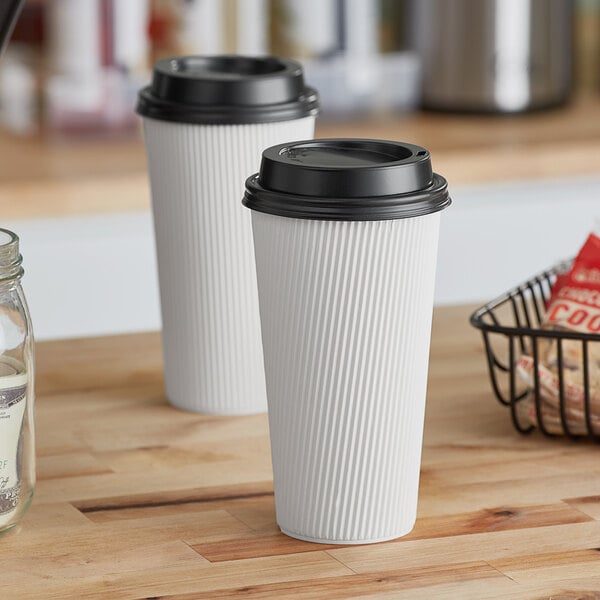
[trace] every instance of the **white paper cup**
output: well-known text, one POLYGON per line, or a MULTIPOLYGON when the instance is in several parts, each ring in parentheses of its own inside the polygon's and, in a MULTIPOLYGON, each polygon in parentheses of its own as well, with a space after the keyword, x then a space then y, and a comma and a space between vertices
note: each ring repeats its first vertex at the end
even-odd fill
POLYGON ((267 385, 277 521, 284 534, 314 542, 349 544, 378 542, 403 536, 413 528, 416 514, 440 212, 449 202, 445 180, 431 174, 429 155, 421 148, 401 144, 410 151, 410 158, 398 151, 398 161, 391 160, 398 145, 369 147, 376 142, 360 142, 372 155, 352 157, 353 147, 347 140, 315 141, 265 150, 260 177, 248 179, 245 202, 252 211, 267 385), (384 169, 405 168, 398 181, 376 184, 384 169), (347 197, 356 188, 361 194, 370 188, 390 192, 382 198, 347 197), (361 191, 357 178, 372 180, 361 191), (321 185, 314 177, 317 170, 325 178, 321 185), (313 197, 305 196, 304 180, 313 197), (396 188, 396 206, 390 196, 396 188), (412 204, 406 186, 416 199, 412 204))
POLYGON ((266 410, 266 396, 253 245, 250 214, 239 203, 247 175, 258 168, 262 149, 283 141, 313 137, 316 96, 309 103, 297 101, 298 90, 310 95, 303 84, 301 68, 291 61, 215 57, 211 59, 194 58, 160 61, 155 68, 154 87, 144 90, 140 98, 150 179, 158 261, 162 316, 166 396, 175 407, 196 412, 228 415, 258 413, 266 410), (287 111, 281 114, 281 106, 272 107, 257 93, 272 90, 269 102, 277 100, 277 92, 289 95, 287 111), (182 95, 181 81, 187 86, 183 97, 194 96, 199 104, 181 107, 175 100, 182 95), (255 106, 241 107, 234 103, 252 92, 259 101, 255 106), (294 79, 292 89, 278 87, 281 78, 294 79), (172 104, 165 107, 165 98, 156 98, 162 93, 172 104), (206 106, 202 106, 203 94, 209 94, 206 106), (165 80, 173 86, 170 97, 165 80))

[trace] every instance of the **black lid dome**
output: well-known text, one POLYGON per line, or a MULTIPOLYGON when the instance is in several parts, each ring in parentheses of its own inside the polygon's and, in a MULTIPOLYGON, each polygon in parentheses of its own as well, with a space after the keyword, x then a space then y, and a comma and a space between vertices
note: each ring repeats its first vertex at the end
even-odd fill
POLYGON ((446 180, 432 171, 430 155, 426 149, 412 144, 380 140, 358 139, 322 139, 288 143, 270 147, 264 151, 260 171, 247 180, 244 204, 253 210, 288 217, 334 220, 384 220, 419 216, 439 211, 451 204, 446 180))
POLYGON ((168 58, 158 61, 154 66, 152 83, 139 92, 137 112, 143 116, 159 120, 203 124, 243 124, 291 120, 318 114, 318 96, 315 90, 305 85, 302 66, 296 61, 272 57, 252 57, 232 55, 218 56, 192 56, 168 58))

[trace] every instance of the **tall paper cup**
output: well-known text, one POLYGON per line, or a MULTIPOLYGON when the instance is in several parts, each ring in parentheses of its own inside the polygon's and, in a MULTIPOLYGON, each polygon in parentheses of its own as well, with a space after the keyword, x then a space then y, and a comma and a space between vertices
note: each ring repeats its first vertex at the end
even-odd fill
POLYGON ((305 86, 301 67, 293 61, 270 58, 224 57, 187 57, 162 60, 155 65, 152 85, 140 92, 138 112, 143 115, 157 249, 162 314, 166 396, 173 405, 191 411, 218 414, 246 414, 266 411, 266 395, 250 214, 239 204, 246 176, 258 168, 262 149, 280 142, 313 136, 317 94, 305 86))
POLYGON ((316 542, 345 544, 379 542, 401 536, 412 530, 416 514, 440 210, 450 204, 445 179, 432 173, 429 152, 413 145, 369 140, 320 140, 276 146, 265 151, 260 173, 248 179, 244 202, 252 211, 267 385, 277 521, 282 531, 293 537, 316 542))

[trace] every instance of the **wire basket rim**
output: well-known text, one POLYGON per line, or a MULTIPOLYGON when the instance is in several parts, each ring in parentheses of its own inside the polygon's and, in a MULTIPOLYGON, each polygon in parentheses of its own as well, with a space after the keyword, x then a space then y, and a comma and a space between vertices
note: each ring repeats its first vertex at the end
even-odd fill
POLYGON ((498 333, 510 336, 525 336, 539 338, 557 338, 579 340, 600 341, 600 334, 576 332, 564 329, 546 330, 532 327, 514 326, 509 326, 486 322, 482 319, 494 310, 507 301, 522 294, 532 292, 532 286, 539 285, 541 280, 567 272, 572 263, 572 259, 562 261, 547 269, 538 273, 524 282, 514 287, 475 310, 469 317, 469 321, 472 326, 482 331, 493 333, 498 333))

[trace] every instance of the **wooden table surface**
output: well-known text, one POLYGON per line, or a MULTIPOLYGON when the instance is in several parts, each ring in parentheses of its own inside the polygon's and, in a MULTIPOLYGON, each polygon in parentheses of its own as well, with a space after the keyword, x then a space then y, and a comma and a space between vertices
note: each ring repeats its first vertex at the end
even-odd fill
POLYGON ((439 308, 435 314, 418 520, 413 532, 401 540, 375 545, 336 547, 300 542, 280 534, 275 523, 266 416, 207 418, 169 408, 163 395, 159 335, 151 334, 43 343, 38 346, 37 408, 38 484, 33 505, 19 528, 0 538, 0 599, 101 599, 304 598, 517 599, 600 599, 600 448, 588 443, 546 439, 537 434, 522 438, 512 430, 507 412, 492 399, 479 338, 467 323, 467 307, 439 308))
MULTIPOLYGON (((421 112, 365 118, 336 122, 318 121, 316 137, 369 137, 401 140, 422 145, 431 150, 435 169, 444 175, 453 186, 523 179, 598 174, 600 149, 600 95, 581 95, 561 109, 512 116, 458 115, 421 112)), ((44 137, 20 138, 0 133, 0 212, 5 220, 117 211, 148 210, 150 203, 144 149, 140 135, 122 139, 60 139, 44 137)))

